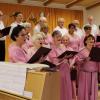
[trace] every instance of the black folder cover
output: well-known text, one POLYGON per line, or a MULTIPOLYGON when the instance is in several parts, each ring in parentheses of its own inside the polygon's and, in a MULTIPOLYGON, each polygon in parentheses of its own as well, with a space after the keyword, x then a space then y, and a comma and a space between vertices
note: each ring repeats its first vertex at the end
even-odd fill
POLYGON ((77 54, 79 52, 73 51, 67 51, 69 50, 66 51, 59 56, 58 57, 58 58, 62 58, 67 55, 71 55, 70 54, 73 56, 77 54))
POLYGON ((93 47, 91 50, 89 55, 90 59, 90 60, 98 62, 100 62, 100 48, 96 47, 93 47))
POLYGON ((96 42, 100 42, 100 36, 97 36, 96 38, 96 42))
POLYGON ((42 47, 40 47, 37 51, 30 59, 27 63, 33 63, 37 61, 43 56, 45 57, 51 50, 50 48, 42 47))
POLYGON ((45 64, 50 66, 50 68, 55 68, 57 66, 51 62, 50 62, 46 60, 42 62, 41 63, 41 64, 45 64))
POLYGON ((7 27, 1 30, 0 29, 0 33, 2 34, 2 37, 8 35, 10 31, 11 27, 7 27))

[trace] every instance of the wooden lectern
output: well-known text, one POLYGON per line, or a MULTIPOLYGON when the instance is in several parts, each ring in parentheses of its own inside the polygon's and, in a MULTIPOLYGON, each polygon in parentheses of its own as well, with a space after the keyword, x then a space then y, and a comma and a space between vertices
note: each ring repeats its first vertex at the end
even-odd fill
POLYGON ((33 93, 33 95, 32 100, 60 100, 60 79, 59 72, 35 72, 32 70, 28 72, 26 82, 25 91, 29 91, 33 93))
POLYGON ((27 98, 23 96, 16 95, 8 92, 2 91, 0 91, 0 100, 60 100, 60 77, 59 72, 34 72, 34 70, 29 70, 27 73, 25 88, 25 91, 30 92, 32 92, 32 99, 27 98))

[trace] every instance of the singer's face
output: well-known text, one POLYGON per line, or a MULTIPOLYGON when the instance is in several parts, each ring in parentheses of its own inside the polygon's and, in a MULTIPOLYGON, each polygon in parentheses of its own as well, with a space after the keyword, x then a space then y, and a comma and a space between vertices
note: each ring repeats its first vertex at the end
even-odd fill
POLYGON ((26 27, 25 29, 28 34, 31 30, 31 27, 26 27))
POLYGON ((16 18, 17 20, 22 21, 23 21, 23 14, 18 14, 16 18))
POLYGON ((91 34, 91 28, 89 28, 84 32, 87 34, 91 34))
POLYGON ((57 44, 61 44, 61 40, 62 38, 61 34, 57 34, 59 35, 54 36, 54 42, 57 44))
POLYGON ((62 39, 62 45, 63 43, 66 47, 68 45, 69 41, 69 40, 68 36, 64 36, 62 39))
POLYGON ((57 24, 61 27, 65 26, 64 25, 64 21, 63 20, 61 21, 57 24))
POLYGON ((73 27, 72 25, 69 29, 69 33, 74 33, 75 29, 74 25, 73 27))
POLYGON ((43 38, 39 38, 41 37, 37 38, 35 42, 36 46, 41 47, 43 43, 43 38))
POLYGON ((27 36, 25 29, 22 29, 19 33, 17 38, 16 36, 16 40, 19 44, 23 45, 25 43, 26 39, 26 34, 27 36))
POLYGON ((89 47, 93 47, 95 42, 93 38, 91 37, 89 37, 86 42, 87 46, 89 47))

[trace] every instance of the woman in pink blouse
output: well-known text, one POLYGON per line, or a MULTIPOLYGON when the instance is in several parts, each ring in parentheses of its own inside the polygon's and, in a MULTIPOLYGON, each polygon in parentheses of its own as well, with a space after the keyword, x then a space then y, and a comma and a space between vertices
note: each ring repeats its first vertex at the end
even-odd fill
POLYGON ((30 58, 32 57, 41 46, 43 46, 43 39, 42 34, 43 33, 39 32, 38 33, 33 35, 32 38, 33 46, 28 49, 28 54, 30 58))
POLYGON ((98 88, 97 75, 98 67, 98 63, 94 61, 91 61, 89 57, 90 52, 92 47, 93 47, 95 42, 95 38, 91 35, 90 35, 86 37, 85 36, 84 43, 84 48, 80 51, 78 55, 78 60, 77 58, 76 62, 78 65, 79 69, 79 73, 78 88, 78 100, 97 100, 98 88))
POLYGON ((63 59, 58 59, 57 57, 63 53, 65 50, 66 52, 66 47, 62 44, 61 43, 61 33, 58 31, 54 31, 52 35, 53 39, 53 45, 51 46, 52 50, 51 51, 48 55, 48 59, 53 63, 57 65, 57 69, 58 68, 60 72, 61 79, 60 83, 61 81, 61 88, 60 92, 61 96, 60 100, 72 100, 72 91, 71 84, 70 73, 70 69, 69 64, 67 58, 68 57, 61 58, 63 59))
POLYGON ((28 60, 28 55, 27 54, 22 47, 25 42, 26 36, 26 32, 24 27, 19 25, 17 26, 13 29, 11 34, 11 38, 14 42, 9 46, 9 58, 10 62, 17 63, 18 62, 22 62, 26 63, 28 60))
MULTIPOLYGON (((68 26, 68 32, 69 42, 68 46, 72 48, 73 50, 78 52, 80 48, 81 44, 80 45, 81 40, 80 42, 80 37, 75 33, 76 29, 76 26, 72 23, 71 22, 68 26)), ((76 100, 76 85, 77 75, 77 71, 74 67, 71 71, 71 76, 72 86, 72 90, 73 100, 76 100)))
POLYGON ((45 41, 45 45, 49 45, 49 48, 52 43, 53 42, 51 34, 47 33, 49 32, 49 28, 48 25, 44 24, 41 28, 41 32, 43 32, 45 36, 44 41, 45 41))
POLYGON ((26 22, 24 23, 23 24, 24 28, 25 27, 26 34, 27 32, 26 38, 26 42, 23 46, 23 48, 27 53, 28 51, 28 49, 33 46, 32 38, 32 34, 30 33, 32 26, 31 28, 31 23, 26 22))
POLYGON ((71 23, 71 24, 68 25, 68 32, 69 42, 69 46, 75 51, 79 51, 80 47, 80 40, 79 36, 75 34, 76 25, 75 27, 75 25, 71 23))

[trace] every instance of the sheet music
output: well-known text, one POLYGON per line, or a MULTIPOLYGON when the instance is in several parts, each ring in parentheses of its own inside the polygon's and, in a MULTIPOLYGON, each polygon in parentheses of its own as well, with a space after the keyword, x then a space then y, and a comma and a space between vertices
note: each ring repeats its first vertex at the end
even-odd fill
POLYGON ((25 82, 26 78, 26 74, 27 68, 23 66, 20 66, 16 64, 10 63, 0 62, 0 89, 3 90, 13 93, 21 95, 23 95, 24 91, 25 82))
POLYGON ((23 95, 24 95, 24 90, 26 78, 27 69, 31 69, 32 70, 38 68, 49 67, 48 65, 42 64, 32 64, 18 63, 3 62, 0 62, 0 90, 2 90, 16 94, 23 95))

